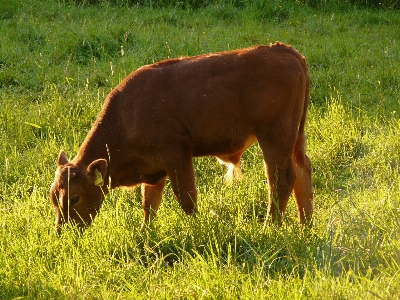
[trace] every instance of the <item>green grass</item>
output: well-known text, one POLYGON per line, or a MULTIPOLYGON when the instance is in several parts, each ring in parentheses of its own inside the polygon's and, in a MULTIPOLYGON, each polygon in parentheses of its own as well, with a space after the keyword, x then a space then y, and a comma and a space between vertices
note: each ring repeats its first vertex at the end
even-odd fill
POLYGON ((349 1, 346 5, 331 1, 191 1, 180 3, 171 1, 139 2, 138 6, 129 1, 22 1, 6 0, 0 6, 0 299, 346 299, 400 299, 400 108, 400 16, 397 2, 385 2, 349 1), (74 156, 100 109, 104 97, 124 77, 139 66, 167 58, 271 43, 277 40, 291 44, 306 56, 311 74, 311 101, 307 124, 308 152, 313 164, 313 183, 315 195, 315 225, 306 231, 298 225, 294 201, 290 200, 284 225, 278 228, 263 223, 268 193, 262 165, 261 151, 256 144, 245 153, 243 163, 245 178, 231 187, 223 183, 224 169, 211 157, 194 159, 201 211, 196 218, 185 216, 176 202, 168 183, 158 220, 140 233, 142 214, 138 191, 116 189, 109 195, 93 225, 82 236, 71 227, 59 238, 54 233, 54 212, 47 193, 54 174, 56 157, 60 149, 65 149, 70 159, 74 156))

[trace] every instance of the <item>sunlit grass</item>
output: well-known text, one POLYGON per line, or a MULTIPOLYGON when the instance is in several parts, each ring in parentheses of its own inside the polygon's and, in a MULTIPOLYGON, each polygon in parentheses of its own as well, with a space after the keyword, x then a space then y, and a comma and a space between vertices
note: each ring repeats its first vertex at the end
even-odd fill
POLYGON ((0 12, 0 298, 55 299, 296 299, 397 299, 400 295, 400 200, 399 162, 400 158, 399 87, 399 13, 390 9, 342 9, 326 2, 290 5, 256 1, 246 6, 221 2, 198 8, 174 6, 168 8, 128 7, 124 5, 76 5, 71 2, 33 1, 7 2, 7 13, 0 12), (227 186, 223 180, 225 169, 212 158, 195 158, 196 182, 200 200, 198 217, 185 216, 175 199, 168 182, 158 217, 144 232, 140 231, 142 216, 139 192, 134 190, 117 189, 108 195, 100 213, 90 228, 83 235, 68 227, 59 238, 54 233, 54 213, 48 198, 48 190, 54 175, 56 157, 60 149, 65 149, 69 158, 74 156, 96 116, 107 93, 124 77, 139 66, 167 58, 271 43, 278 40, 291 44, 306 56, 310 69, 312 89, 307 126, 308 153, 312 161, 315 208, 314 226, 306 230, 298 225, 295 204, 291 197, 283 226, 278 228, 265 222, 268 193, 259 145, 254 145, 244 154, 242 165, 245 176, 242 181, 227 186))

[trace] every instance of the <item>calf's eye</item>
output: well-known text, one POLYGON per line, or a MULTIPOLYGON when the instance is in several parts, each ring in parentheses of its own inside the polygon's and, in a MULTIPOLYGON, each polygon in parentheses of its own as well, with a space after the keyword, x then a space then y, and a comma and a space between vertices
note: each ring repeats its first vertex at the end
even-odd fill
POLYGON ((80 197, 79 196, 75 196, 71 198, 70 201, 70 206, 72 206, 78 202, 79 202, 80 197))

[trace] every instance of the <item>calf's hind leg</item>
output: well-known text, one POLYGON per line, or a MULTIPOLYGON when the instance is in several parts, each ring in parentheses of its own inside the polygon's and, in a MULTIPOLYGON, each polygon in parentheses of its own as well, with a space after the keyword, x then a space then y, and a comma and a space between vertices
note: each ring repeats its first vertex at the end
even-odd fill
POLYGON ((312 184, 311 179, 311 164, 308 157, 305 153, 304 156, 296 159, 295 154, 293 157, 293 164, 295 168, 296 175, 296 179, 294 184, 294 188, 293 190, 297 205, 299 218, 302 224, 307 224, 311 222, 313 210, 312 200, 313 200, 312 184))
POLYGON ((293 147, 286 141, 290 140, 282 136, 283 140, 279 139, 281 138, 267 140, 263 138, 258 139, 263 152, 265 169, 270 191, 270 197, 269 214, 273 222, 280 224, 288 202, 289 197, 293 189, 296 176, 291 156, 292 156, 293 147))
POLYGON ((273 222, 280 224, 283 216, 285 212, 289 197, 293 188, 296 176, 290 157, 281 162, 277 163, 271 159, 265 159, 265 165, 270 191, 270 198, 269 213, 273 222))

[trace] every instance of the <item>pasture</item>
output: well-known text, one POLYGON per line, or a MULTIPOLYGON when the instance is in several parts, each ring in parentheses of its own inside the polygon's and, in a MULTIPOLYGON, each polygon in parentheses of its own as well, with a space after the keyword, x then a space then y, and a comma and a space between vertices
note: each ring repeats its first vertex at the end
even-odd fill
POLYGON ((26 1, 4 0, 0 5, 0 299, 360 299, 400 299, 400 18, 398 2, 382 1, 375 6, 366 2, 304 1, 140 1, 134 6, 131 1, 26 1), (313 165, 314 217, 312 228, 303 228, 298 222, 294 199, 290 199, 283 225, 278 227, 265 221, 268 193, 260 147, 254 144, 243 156, 242 167, 245 178, 228 186, 224 181, 225 169, 212 157, 194 159, 199 202, 199 213, 196 218, 185 215, 175 200, 168 181, 157 220, 141 232, 142 213, 139 190, 115 189, 107 196, 100 213, 90 228, 82 234, 68 227, 59 238, 54 231, 54 210, 50 203, 48 192, 54 176, 57 156, 62 148, 72 160, 95 119, 108 92, 132 71, 143 65, 168 58, 240 48, 277 41, 290 44, 306 57, 311 77, 311 96, 306 129, 308 154, 313 165))

